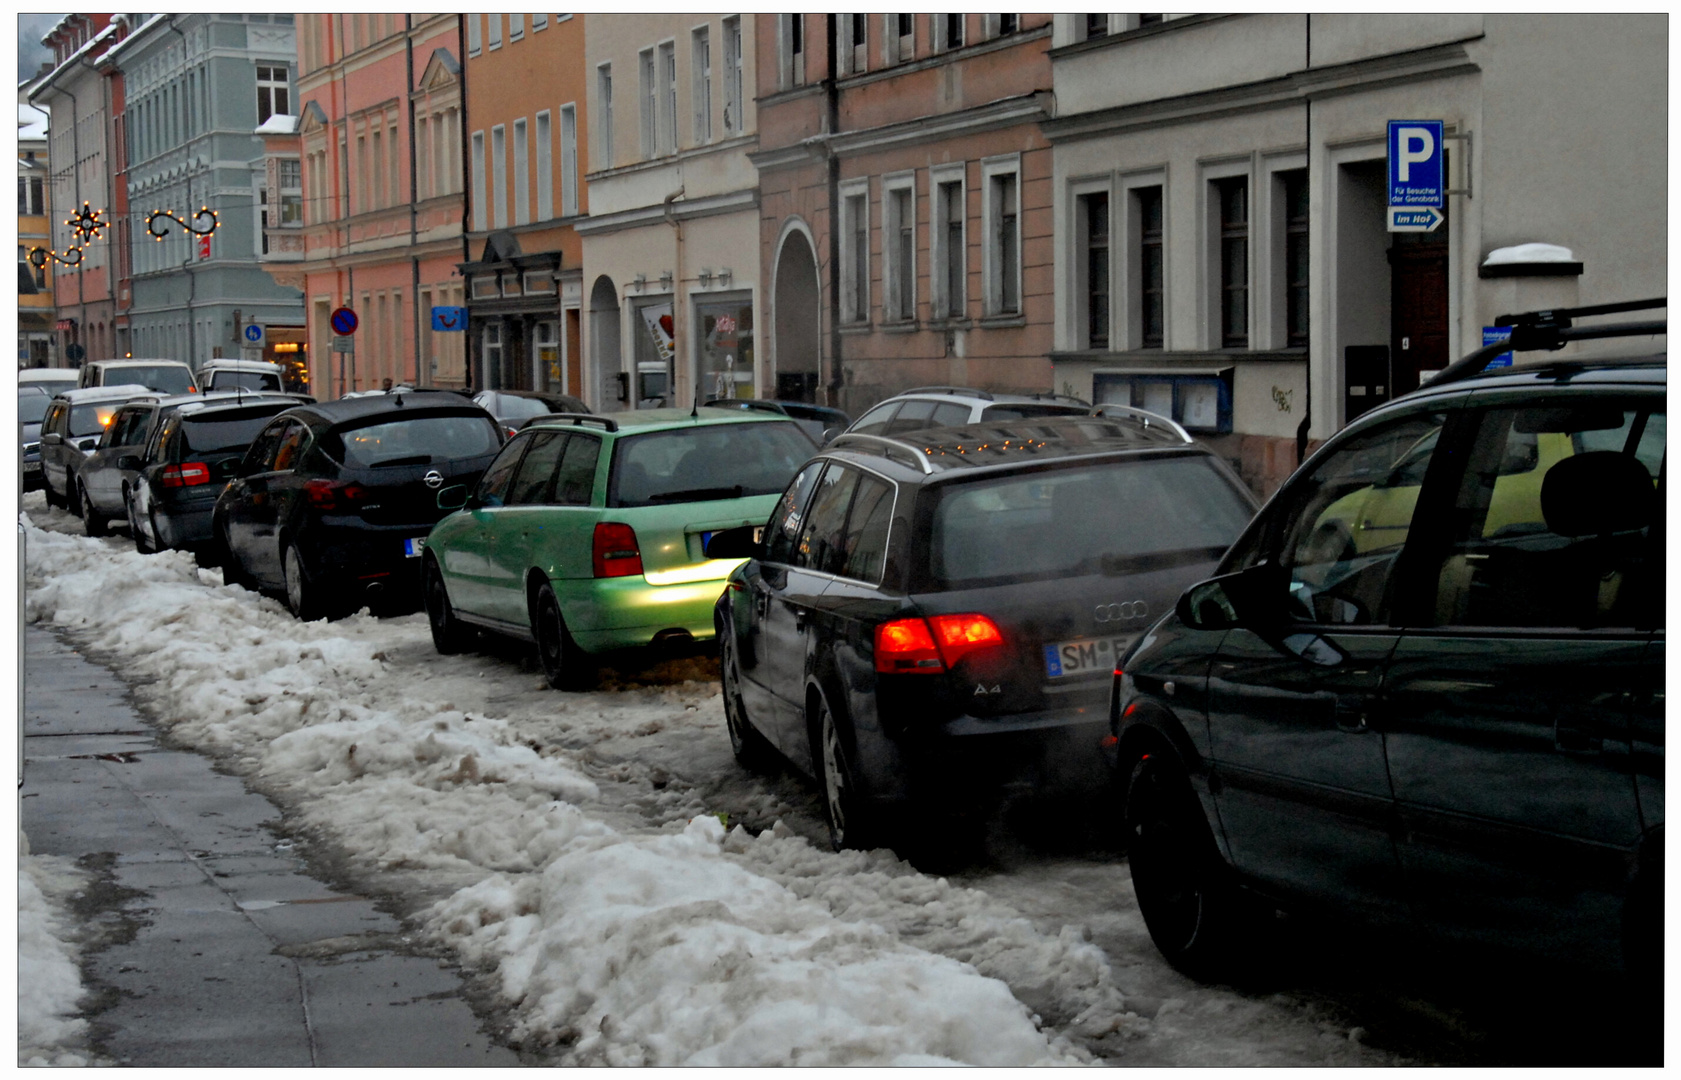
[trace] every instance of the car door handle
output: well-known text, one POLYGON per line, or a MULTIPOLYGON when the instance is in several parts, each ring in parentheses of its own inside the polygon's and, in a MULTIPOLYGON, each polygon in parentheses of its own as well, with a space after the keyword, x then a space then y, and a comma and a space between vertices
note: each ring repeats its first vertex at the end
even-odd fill
POLYGON ((1361 734, 1371 731, 1370 721, 1373 701, 1364 697, 1338 697, 1334 707, 1335 722, 1337 729, 1348 733, 1361 734))
POLYGON ((810 612, 806 609, 798 607, 793 607, 792 610, 794 618, 794 623, 796 631, 803 631, 806 627, 810 612))

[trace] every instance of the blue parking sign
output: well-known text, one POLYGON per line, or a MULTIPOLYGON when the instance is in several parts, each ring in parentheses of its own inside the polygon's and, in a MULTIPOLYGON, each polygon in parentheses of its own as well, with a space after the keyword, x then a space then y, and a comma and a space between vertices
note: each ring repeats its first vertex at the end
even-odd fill
POLYGON ((467 311, 466 307, 446 306, 435 306, 431 308, 432 316, 432 329, 436 331, 453 332, 457 331, 464 332, 468 321, 467 311))
POLYGON ((1443 142, 1444 122, 1439 120, 1390 120, 1388 124, 1388 205, 1392 207, 1442 207, 1445 203, 1443 142))

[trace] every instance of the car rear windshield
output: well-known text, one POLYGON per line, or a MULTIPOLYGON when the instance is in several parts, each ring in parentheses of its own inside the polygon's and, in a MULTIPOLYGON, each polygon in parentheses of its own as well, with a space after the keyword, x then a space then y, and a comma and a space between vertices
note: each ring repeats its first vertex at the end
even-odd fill
POLYGON ((46 394, 31 391, 19 393, 18 410, 18 419, 20 423, 40 423, 43 419, 51 400, 46 394))
POLYGON ((1125 574, 1196 561, 1213 561, 1233 542, 1254 511, 1251 503, 1202 455, 1087 464, 943 486, 932 516, 929 545, 929 572, 936 584, 949 588, 1100 573, 1125 574))
POLYGON ((276 373, 239 371, 218 371, 213 374, 209 389, 218 390, 237 389, 278 391, 282 390, 280 377, 276 373))
POLYGON ((149 366, 112 368, 106 371, 105 380, 108 384, 131 383, 143 385, 154 391, 175 394, 189 393, 193 385, 190 374, 186 368, 172 365, 149 366))
POLYGON ((493 420, 480 411, 474 414, 444 415, 435 414, 401 418, 371 417, 360 425, 331 432, 323 441, 323 447, 330 456, 350 468, 374 468, 429 464, 494 454, 501 444, 493 420))
POLYGON ((760 423, 729 423, 697 426, 621 438, 615 445, 610 506, 638 507, 781 493, 798 469, 816 452, 814 443, 792 420, 760 423))
POLYGON ((565 410, 559 409, 540 399, 503 395, 497 398, 495 407, 499 416, 506 418, 528 418, 565 410))
POLYGON ((218 412, 206 415, 187 414, 180 428, 182 454, 203 455, 228 452, 244 452, 272 417, 287 407, 287 403, 276 403, 272 407, 232 412, 218 412))
POLYGON ((1045 403, 1047 404, 1004 404, 988 406, 983 411, 982 422, 1054 416, 1083 415, 1091 411, 1087 408, 1073 405, 1045 403))

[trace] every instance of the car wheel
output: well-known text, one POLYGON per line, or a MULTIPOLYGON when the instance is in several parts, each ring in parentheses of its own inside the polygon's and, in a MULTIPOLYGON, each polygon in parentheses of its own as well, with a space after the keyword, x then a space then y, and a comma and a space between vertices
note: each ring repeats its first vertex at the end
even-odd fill
POLYGON ((296 544, 287 544, 282 556, 286 604, 296 618, 304 622, 314 621, 322 617, 316 589, 304 569, 296 544))
POLYGON ((1238 900, 1199 803, 1182 769, 1162 752, 1143 753, 1132 768, 1126 801, 1125 818, 1130 836, 1129 854, 1130 870, 1138 905, 1153 942, 1172 966, 1195 979, 1213 979, 1232 963, 1238 900))
POLYGON ((475 635, 455 617, 440 568, 435 560, 428 559, 426 563, 424 586, 424 602, 435 650, 442 655, 453 655, 464 651, 471 647, 475 635))
POLYGON ((157 550, 155 544, 141 527, 136 515, 132 491, 125 498, 125 509, 128 520, 131 535, 137 551, 142 554, 151 554, 157 550))
POLYGON ((748 719, 741 691, 738 649, 732 629, 732 620, 726 615, 718 619, 717 634, 720 645, 721 684, 726 724, 733 754, 738 763, 751 772, 766 772, 773 761, 770 744, 748 719))
POLYGON ((545 583, 539 589, 536 601, 533 628, 539 655, 548 683, 554 689, 573 691, 588 690, 595 682, 594 666, 569 633, 551 586, 545 583))
POLYGON ((106 536, 109 530, 107 519, 97 510, 83 485, 78 484, 77 489, 80 513, 84 523, 84 530, 87 536, 96 538, 106 536))
POLYGON ((872 847, 873 833, 872 824, 861 797, 851 754, 846 745, 845 734, 827 701, 819 697, 817 730, 818 746, 814 758, 818 764, 831 845, 835 851, 872 847))

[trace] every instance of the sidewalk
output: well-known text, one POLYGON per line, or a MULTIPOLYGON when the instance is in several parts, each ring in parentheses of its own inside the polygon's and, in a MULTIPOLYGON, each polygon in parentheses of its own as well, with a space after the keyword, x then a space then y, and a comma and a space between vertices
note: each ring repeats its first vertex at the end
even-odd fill
POLYGON ((165 749, 125 699, 126 687, 111 671, 87 661, 45 629, 26 628, 25 778, 21 822, 34 852, 109 865, 115 888, 98 890, 113 897, 100 919, 120 921, 133 931, 86 958, 89 998, 110 1006, 90 1016, 99 1052, 125 1065, 146 1067, 453 1066, 518 1066, 516 1054, 488 1040, 466 1000, 458 972, 434 958, 408 954, 399 923, 365 898, 337 893, 308 875, 265 826, 280 819, 275 806, 198 755, 165 749))

